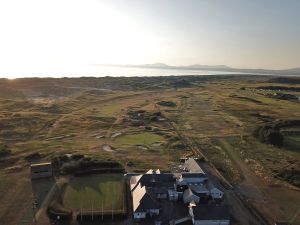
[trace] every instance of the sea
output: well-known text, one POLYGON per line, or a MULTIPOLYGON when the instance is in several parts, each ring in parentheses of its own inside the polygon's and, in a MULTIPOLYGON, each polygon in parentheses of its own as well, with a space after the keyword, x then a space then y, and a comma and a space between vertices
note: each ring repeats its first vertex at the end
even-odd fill
MULTIPOLYGON (((149 68, 117 66, 95 65, 70 65, 72 66, 49 67, 39 67, 17 68, 13 68, 12 70, 4 71, 0 71, 0 78, 7 78, 11 79, 27 77, 52 77, 56 78, 67 77, 103 77, 107 76, 114 77, 131 77, 154 76, 172 76, 195 75, 217 75, 240 74, 250 74, 248 73, 236 72, 232 72, 217 70, 218 71, 210 70, 189 69, 153 68, 149 68)), ((261 74, 250 73, 256 75, 263 75, 261 74)))

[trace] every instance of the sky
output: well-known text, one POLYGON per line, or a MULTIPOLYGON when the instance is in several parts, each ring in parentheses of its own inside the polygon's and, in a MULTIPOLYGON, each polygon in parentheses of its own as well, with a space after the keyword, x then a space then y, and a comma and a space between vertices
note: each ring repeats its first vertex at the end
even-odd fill
POLYGON ((142 64, 160 62, 176 66, 196 64, 209 65, 225 65, 238 68, 253 68, 282 69, 300 67, 300 1, 295 0, 159 0, 27 0, 0 0, 0 76, 12 76, 25 71, 40 72, 58 71, 62 73, 71 67, 75 68, 79 65, 107 64, 142 64))

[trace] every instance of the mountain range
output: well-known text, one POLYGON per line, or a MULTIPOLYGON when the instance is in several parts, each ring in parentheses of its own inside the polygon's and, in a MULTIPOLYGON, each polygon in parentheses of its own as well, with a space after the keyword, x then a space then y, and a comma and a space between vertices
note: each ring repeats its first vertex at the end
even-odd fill
POLYGON ((300 75, 300 67, 288 69, 279 70, 269 69, 248 69, 234 68, 224 65, 204 65, 196 64, 185 66, 172 66, 162 63, 154 63, 152 64, 131 65, 130 64, 124 65, 109 64, 109 66, 131 67, 136 68, 146 68, 163 69, 167 69, 188 70, 211 70, 229 72, 233 72, 238 73, 236 72, 247 73, 263 74, 286 75, 300 75))

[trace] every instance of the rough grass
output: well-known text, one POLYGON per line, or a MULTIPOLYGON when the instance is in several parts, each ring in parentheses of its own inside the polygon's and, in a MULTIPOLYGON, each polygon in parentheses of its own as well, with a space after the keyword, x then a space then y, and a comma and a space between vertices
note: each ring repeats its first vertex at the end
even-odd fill
POLYGON ((6 192, 10 190, 16 183, 17 182, 13 177, 2 174, 0 174, 0 181, 1 179, 0 186, 0 198, 1 200, 2 196, 4 196, 6 192))
POLYGON ((300 225, 300 215, 299 211, 300 201, 300 196, 299 191, 289 190, 288 191, 284 188, 278 187, 270 187, 270 188, 263 190, 266 191, 276 204, 280 205, 280 208, 282 212, 282 216, 280 217, 281 221, 289 221, 291 224, 296 225, 300 225))
MULTIPOLYGON (((262 177, 271 176, 273 172, 289 165, 296 160, 300 161, 299 148, 299 138, 294 136, 287 136, 286 141, 291 150, 286 147, 279 148, 261 143, 252 137, 252 130, 263 122, 261 118, 251 115, 255 113, 266 115, 272 119, 288 119, 300 117, 300 104, 287 101, 274 99, 263 95, 267 92, 254 89, 259 85, 269 85, 267 78, 239 76, 235 78, 227 76, 218 77, 210 76, 203 81, 201 77, 187 78, 200 87, 183 89, 168 89, 171 78, 106 78, 96 79, 92 78, 51 80, 39 80, 44 86, 35 85, 36 79, 28 80, 28 91, 36 91, 44 93, 43 98, 51 102, 34 101, 27 98, 10 96, 9 90, 0 93, 0 140, 3 144, 7 144, 12 151, 12 157, 17 160, 19 164, 24 165, 24 156, 38 151, 43 156, 42 160, 49 160, 52 154, 59 153, 79 153, 98 158, 119 160, 125 164, 130 160, 135 165, 130 170, 153 168, 169 169, 169 165, 187 152, 187 149, 172 150, 170 145, 155 147, 151 143, 158 141, 168 143, 165 136, 176 132, 166 125, 169 121, 185 136, 199 141, 200 150, 230 177, 234 177, 232 160, 227 153, 231 153, 231 157, 241 157, 253 171, 261 172, 262 177), (168 118, 167 122, 154 122, 151 126, 157 128, 161 135, 157 133, 145 132, 144 127, 133 127, 126 121, 128 109, 144 109, 150 112, 160 110, 168 118), (46 85, 54 86, 55 81, 64 86, 104 88, 113 89, 113 92, 106 93, 84 92, 80 91, 72 95, 65 93, 68 97, 60 99, 46 95, 50 93, 54 94, 54 89, 45 92, 46 85), (178 107, 171 110, 164 107, 159 107, 155 103, 162 100, 175 101, 178 107), (116 148, 114 152, 107 152, 100 149, 101 144, 108 144, 116 148), (48 137, 73 134, 73 137, 59 140, 46 140, 48 137), (122 136, 112 139, 108 135, 118 131, 123 132, 122 136), (215 140, 223 140, 227 143, 218 143, 223 149, 215 148, 215 140), (243 96, 247 99, 231 98, 232 95, 243 96), (161 83, 162 91, 153 90, 161 83), (230 139, 241 135, 243 137, 237 141, 230 139), (141 91, 128 91, 136 87, 141 91), (145 145, 149 149, 144 149, 137 145, 145 145), (98 139, 95 135, 106 136, 98 139), (256 100, 263 103, 257 105, 256 100), (125 87, 120 91, 120 86, 125 87), (184 98, 179 96, 189 96, 184 98)), ((279 201, 285 203, 285 196, 289 199, 290 190, 285 189, 281 193, 279 201)), ((17 185, 13 183, 3 188, 4 184, 0 184, 0 194, 5 195, 5 190, 17 185)), ((91 197, 97 192, 91 190, 91 197)), ((9 182, 4 179, 3 183, 9 182)))
POLYGON ((123 175, 119 174, 104 174, 102 175, 94 175, 82 177, 76 177, 70 180, 63 194, 63 203, 66 208, 75 209, 80 209, 89 211, 93 209, 101 212, 103 204, 103 211, 122 210, 125 196, 124 195, 124 184, 123 175))

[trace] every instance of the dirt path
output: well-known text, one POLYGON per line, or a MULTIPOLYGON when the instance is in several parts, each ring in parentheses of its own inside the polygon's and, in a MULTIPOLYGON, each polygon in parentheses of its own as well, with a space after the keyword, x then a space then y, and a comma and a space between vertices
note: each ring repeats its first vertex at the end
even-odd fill
POLYGON ((230 144, 224 140, 222 140, 223 148, 231 160, 235 167, 239 169, 239 171, 242 176, 242 180, 239 184, 235 186, 235 192, 242 197, 249 201, 257 207, 264 215, 269 222, 269 223, 273 223, 277 220, 274 217, 275 214, 277 218, 285 218, 285 216, 280 208, 280 206, 273 201, 264 190, 268 190, 268 185, 247 166, 240 158, 230 144), (270 209, 270 204, 272 206, 270 209))
POLYGON ((222 144, 222 148, 226 153, 234 165, 239 171, 241 175, 242 181, 236 187, 237 190, 246 197, 260 203, 264 203, 266 201, 265 196, 265 195, 259 187, 261 187, 265 186, 265 185, 260 178, 255 175, 250 169, 239 157, 233 148, 228 142, 224 140, 220 140, 221 144, 222 144))

